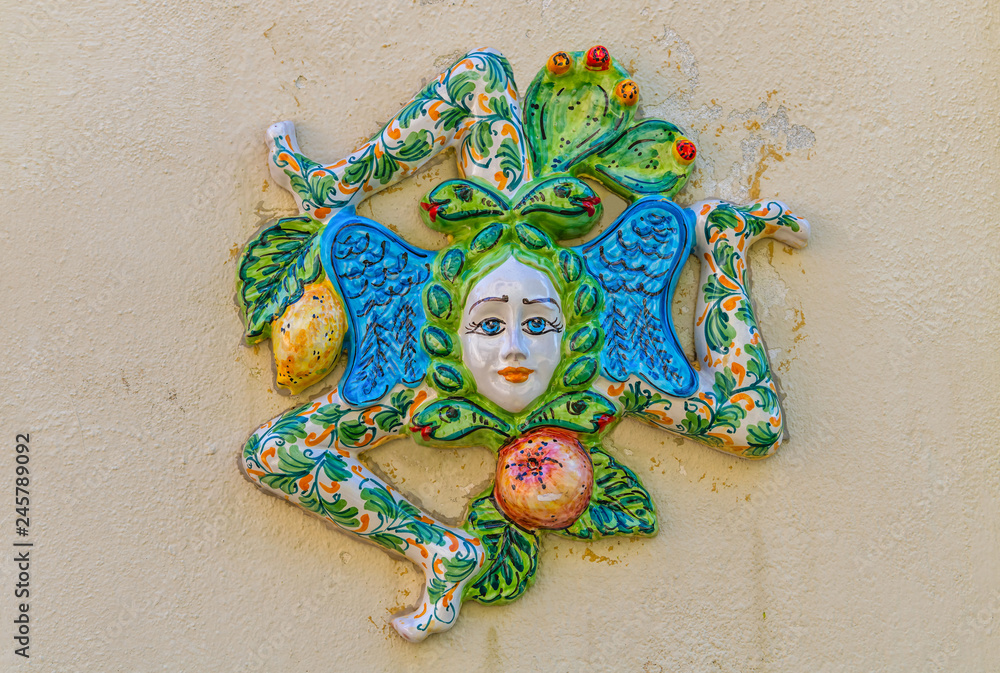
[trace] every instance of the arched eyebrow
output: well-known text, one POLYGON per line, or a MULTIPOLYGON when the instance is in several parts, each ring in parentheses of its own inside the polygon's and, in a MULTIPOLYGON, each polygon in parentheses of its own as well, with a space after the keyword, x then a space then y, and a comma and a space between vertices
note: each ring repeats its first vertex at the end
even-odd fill
POLYGON ((547 297, 542 297, 544 298, 532 299, 523 298, 522 301, 524 305, 528 305, 540 303, 549 303, 554 304, 559 309, 559 304, 555 299, 547 297))
POLYGON ((470 311, 480 304, 480 303, 493 301, 502 302, 506 302, 510 301, 508 295, 503 295, 500 297, 488 297, 481 299, 477 301, 470 307, 470 311))

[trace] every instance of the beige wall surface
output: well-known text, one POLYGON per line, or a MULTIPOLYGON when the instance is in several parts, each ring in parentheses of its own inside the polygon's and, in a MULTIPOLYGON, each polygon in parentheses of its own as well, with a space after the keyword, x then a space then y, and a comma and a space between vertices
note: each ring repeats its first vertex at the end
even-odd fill
MULTIPOLYGON (((990 0, 870 2, 508 2, 184 2, 2 2, 0 8, 0 233, 3 354, 0 363, 0 669, 51 671, 1000 671, 1000 466, 998 462, 998 239, 998 5, 990 0), (291 197, 268 183, 262 131, 275 120, 294 120, 306 153, 334 161, 377 130, 422 83, 474 46, 495 46, 509 56, 522 91, 550 53, 599 43, 628 66, 642 89, 643 114, 669 119, 688 130, 700 148, 697 174, 677 199, 779 197, 814 225, 809 248, 793 253, 766 241, 753 251, 754 296, 783 391, 791 438, 773 458, 751 464, 629 421, 615 432, 613 452, 641 475, 662 513, 658 538, 585 543, 545 537, 538 581, 524 598, 506 607, 467 605, 456 628, 416 646, 402 641, 388 625, 392 614, 417 601, 418 570, 254 489, 237 471, 236 454, 255 426, 323 388, 292 399, 275 392, 269 346, 245 348, 233 297, 237 252, 262 223, 295 213, 291 197), (31 434, 31 660, 13 655, 14 436, 31 434)), ((487 451, 435 451, 399 441, 369 453, 370 462, 435 513, 457 519, 493 469, 487 451)), ((418 221, 416 201, 430 186, 457 173, 450 156, 359 209, 425 247, 443 243, 418 221)), ((685 276, 673 310, 690 349, 696 264, 685 276)))

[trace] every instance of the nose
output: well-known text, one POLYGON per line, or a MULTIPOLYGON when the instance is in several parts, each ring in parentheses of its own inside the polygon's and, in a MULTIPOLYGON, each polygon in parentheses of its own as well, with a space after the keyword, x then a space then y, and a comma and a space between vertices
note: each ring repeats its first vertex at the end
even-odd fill
POLYGON ((522 361, 528 358, 528 350, 525 337, 521 329, 507 329, 504 335, 500 353, 502 360, 507 361, 522 361))

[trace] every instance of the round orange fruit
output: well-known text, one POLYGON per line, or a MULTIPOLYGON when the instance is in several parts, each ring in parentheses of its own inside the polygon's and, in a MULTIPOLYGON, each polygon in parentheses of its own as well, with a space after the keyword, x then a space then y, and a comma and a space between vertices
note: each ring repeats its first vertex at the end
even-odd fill
POLYGON ((588 506, 593 487, 593 466, 588 453, 573 434, 556 428, 541 428, 528 433, 501 448, 497 466, 494 496, 499 507, 511 520, 526 528, 560 529, 568 527, 580 517, 588 506))

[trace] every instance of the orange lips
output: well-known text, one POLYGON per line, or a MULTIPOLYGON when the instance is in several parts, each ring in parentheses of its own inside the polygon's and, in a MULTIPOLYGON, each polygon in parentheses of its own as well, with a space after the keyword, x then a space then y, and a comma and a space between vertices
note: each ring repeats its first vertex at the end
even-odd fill
POLYGON ((534 373, 534 370, 521 367, 508 367, 498 371, 498 374, 505 378, 508 382, 515 383, 522 383, 526 381, 530 374, 534 373))

